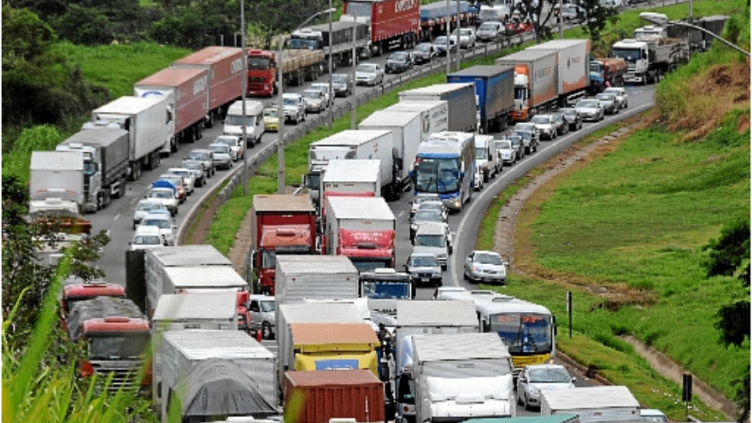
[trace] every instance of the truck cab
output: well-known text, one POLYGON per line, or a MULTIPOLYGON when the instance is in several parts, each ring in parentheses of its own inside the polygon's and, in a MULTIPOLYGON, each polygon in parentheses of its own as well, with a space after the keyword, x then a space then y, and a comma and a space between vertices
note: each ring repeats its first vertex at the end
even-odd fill
POLYGON ((501 161, 496 151, 496 147, 493 136, 487 135, 476 135, 475 139, 476 149, 476 168, 482 172, 483 182, 487 182, 501 171, 502 165, 501 161))
POLYGON ((392 313, 396 313, 396 304, 398 300, 410 300, 414 298, 416 290, 414 282, 410 274, 399 272, 391 268, 378 268, 371 271, 359 273, 359 296, 367 298, 369 309, 373 311, 392 313))
POLYGON ((278 88, 276 81, 277 70, 277 66, 274 52, 257 49, 249 49, 247 52, 247 95, 252 96, 272 96, 277 94, 278 88))

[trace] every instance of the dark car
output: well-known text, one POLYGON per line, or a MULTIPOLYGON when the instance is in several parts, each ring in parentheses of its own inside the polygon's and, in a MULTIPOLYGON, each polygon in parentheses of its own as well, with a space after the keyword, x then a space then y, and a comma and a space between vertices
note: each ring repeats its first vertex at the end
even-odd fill
POLYGON ((414 48, 413 53, 414 63, 417 64, 427 63, 431 61, 438 53, 437 49, 433 44, 429 43, 420 43, 414 48))
POLYGON ((443 285, 443 276, 441 267, 435 254, 429 253, 412 253, 408 258, 404 267, 406 272, 411 275, 415 285, 424 284, 429 284, 439 287, 443 285))
POLYGON ((192 171, 196 180, 195 187, 201 187, 205 185, 207 181, 207 171, 204 167, 201 162, 194 160, 183 160, 180 167, 188 169, 192 171))
POLYGON ((386 65, 386 73, 401 73, 407 71, 411 69, 413 65, 413 60, 412 53, 404 51, 398 51, 391 54, 387 60, 386 65))
POLYGON ((558 112, 556 113, 552 113, 552 115, 557 133, 560 135, 565 134, 569 132, 569 126, 562 112, 558 112))
POLYGON ((350 96, 353 92, 354 86, 354 82, 351 74, 332 74, 332 83, 334 91, 336 97, 346 97, 350 96))
POLYGON ((564 117, 568 124, 570 130, 574 131, 582 128, 582 118, 575 108, 562 108, 558 110, 564 117))
POLYGON ((521 137, 513 134, 506 137, 512 142, 512 147, 517 157, 517 160, 520 160, 525 157, 524 144, 521 137))

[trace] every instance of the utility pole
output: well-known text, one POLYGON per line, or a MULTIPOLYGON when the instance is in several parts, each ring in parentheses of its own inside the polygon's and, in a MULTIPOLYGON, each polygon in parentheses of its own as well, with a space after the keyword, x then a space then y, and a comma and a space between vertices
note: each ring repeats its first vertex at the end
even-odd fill
POLYGON ((558 13, 559 23, 558 27, 559 31, 559 39, 563 39, 563 0, 559 0, 559 15, 558 13))
MULTIPOLYGON (((244 0, 241 0, 241 45, 243 60, 242 73, 243 71, 242 84, 242 112, 243 120, 242 129, 243 143, 245 143, 245 147, 244 151, 248 149, 247 141, 246 112, 246 98, 248 74, 247 71, 247 60, 246 39, 245 35, 246 30, 244 12, 244 0)), ((248 184, 249 182, 247 160, 249 154, 243 153, 243 182, 244 196, 248 196, 248 184)))
POLYGON ((353 25, 352 30, 352 64, 351 73, 353 88, 352 96, 351 101, 351 130, 357 130, 356 125, 357 119, 356 115, 357 105, 357 95, 355 87, 356 75, 357 58, 356 45, 356 27, 357 26, 353 25))
POLYGON ((446 19, 446 34, 447 38, 446 43, 446 54, 447 60, 446 69, 446 73, 448 76, 451 72, 451 49, 450 51, 451 43, 451 29, 450 31, 451 23, 450 0, 446 0, 446 8, 447 12, 446 19))
MULTIPOLYGON (((328 13, 329 38, 330 36, 329 45, 328 71, 329 75, 329 100, 331 100, 331 104, 327 104, 327 114, 328 126, 329 130, 333 129, 333 110, 334 97, 332 77, 333 73, 333 60, 331 52, 332 52, 332 42, 333 44, 332 36, 333 32, 332 25, 332 13, 328 13)), ((332 0, 329 0, 328 8, 332 10, 332 0)))
POLYGON ((458 32, 457 41, 458 45, 456 65, 456 71, 460 71, 462 54, 461 53, 461 49, 459 44, 460 36, 460 29, 461 25, 460 16, 461 10, 460 5, 460 1, 456 0, 457 8, 457 13, 456 17, 457 21, 457 26, 456 31, 458 32))
POLYGON ((283 100, 284 89, 285 82, 283 76, 282 67, 280 66, 284 42, 284 36, 280 35, 278 39, 278 49, 277 62, 279 90, 278 91, 278 107, 277 111, 278 119, 278 135, 277 148, 278 164, 277 168, 278 174, 278 194, 284 194, 286 190, 285 175, 285 157, 284 132, 285 118, 283 100))

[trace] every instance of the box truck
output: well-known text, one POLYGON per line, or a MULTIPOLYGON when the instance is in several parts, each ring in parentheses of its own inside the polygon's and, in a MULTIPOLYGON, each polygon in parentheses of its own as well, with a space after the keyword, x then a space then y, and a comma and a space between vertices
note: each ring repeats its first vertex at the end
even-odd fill
POLYGON ((306 298, 313 299, 337 299, 358 298, 358 277, 357 270, 346 256, 322 256, 284 255, 277 257, 276 282, 275 296, 277 305, 302 301, 306 298))
POLYGON ((263 118, 263 103, 251 100, 245 100, 245 119, 243 119, 243 102, 242 101, 236 101, 229 106, 226 116, 223 128, 223 135, 229 135, 236 136, 243 140, 243 126, 246 126, 246 148, 252 148, 257 144, 259 144, 266 130, 265 124, 263 118))
POLYGON ((426 140, 433 133, 447 131, 449 118, 449 107, 447 101, 406 101, 399 102, 383 110, 383 111, 402 112, 421 112, 421 142, 426 140))
POLYGON ((381 160, 330 160, 322 179, 322 187, 318 190, 323 193, 323 199, 317 212, 319 219, 319 234, 326 226, 326 199, 330 197, 381 197, 381 160))
POLYGON ((252 262, 258 276, 258 289, 261 294, 275 295, 275 283, 276 261, 277 256, 295 254, 300 255, 313 254, 316 247, 316 213, 309 196, 279 195, 255 195, 253 199, 251 234, 253 242, 252 262))
POLYGON ((392 0, 344 0, 343 5, 343 11, 340 21, 353 21, 367 25, 370 41, 371 54, 380 55, 385 51, 396 48, 408 50, 413 48, 417 44, 420 30, 420 1, 392 0))
POLYGON ((92 121, 84 124, 82 129, 91 130, 106 128, 117 128, 125 130, 129 133, 129 179, 133 181, 140 179, 142 169, 152 170, 157 168, 161 161, 161 151, 176 151, 177 146, 172 144, 174 131, 174 112, 167 99, 162 96, 137 97, 123 96, 92 111, 92 121))
POLYGON ((558 390, 541 390, 541 416, 560 415, 578 415, 580 423, 629 421, 640 420, 640 404, 631 392, 626 386, 592 386, 558 390))
MULTIPOLYGON (((370 325, 364 322, 351 324, 329 323, 316 323, 290 324, 294 361, 293 370, 305 371, 353 370, 357 369, 370 370, 374 375, 379 376, 379 356, 376 351, 380 349, 379 340, 370 325)), ((277 354, 289 354, 287 352, 279 353, 277 354)))
POLYGON ((512 123, 526 122, 537 113, 543 113, 556 107, 558 101, 557 68, 558 64, 557 60, 558 56, 555 51, 527 49, 495 60, 496 65, 511 66, 515 69, 514 83, 515 95, 514 103, 515 109, 511 116, 512 123))
POLYGON ((591 43, 589 39, 550 40, 549 41, 529 47, 528 50, 534 50, 555 51, 557 55, 558 66, 556 66, 556 72, 558 103, 558 107, 566 107, 574 104, 578 100, 586 96, 589 83, 589 72, 591 43))
POLYGON ((430 86, 403 91, 399 93, 399 102, 414 101, 447 101, 449 109, 447 131, 458 131, 475 132, 478 128, 478 114, 477 99, 475 93, 475 87, 473 83, 467 83, 463 84, 459 83, 435 84, 430 86))
MULTIPOLYGON (((368 27, 365 23, 349 21, 336 21, 331 23, 331 32, 329 24, 314 25, 296 30, 290 36, 288 44, 289 49, 307 51, 315 50, 323 52, 323 56, 319 62, 321 70, 326 70, 329 74, 334 73, 337 65, 349 66, 353 64, 352 52, 354 47, 357 56, 361 57, 368 56, 370 43, 368 27), (332 60, 332 70, 328 69, 329 56, 332 60)), ((319 74, 314 74, 311 80, 315 80, 319 74)))
POLYGON ((482 65, 481 64, 447 75, 447 83, 474 83, 477 98, 480 121, 480 131, 484 133, 495 132, 500 132, 506 129, 510 113, 514 110, 514 68, 510 66, 482 65))
POLYGON ((30 201, 30 212, 35 214, 48 212, 63 211, 73 215, 83 213, 85 204, 84 161, 82 152, 64 152, 34 151, 31 156, 29 189, 30 201))

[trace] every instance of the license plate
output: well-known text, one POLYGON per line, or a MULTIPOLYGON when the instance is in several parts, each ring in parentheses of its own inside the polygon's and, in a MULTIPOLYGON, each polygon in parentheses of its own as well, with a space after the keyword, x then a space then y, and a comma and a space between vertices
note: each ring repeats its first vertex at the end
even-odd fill
POLYGON ((421 277, 421 281, 424 282, 428 282, 429 280, 429 278, 427 277, 421 277))

